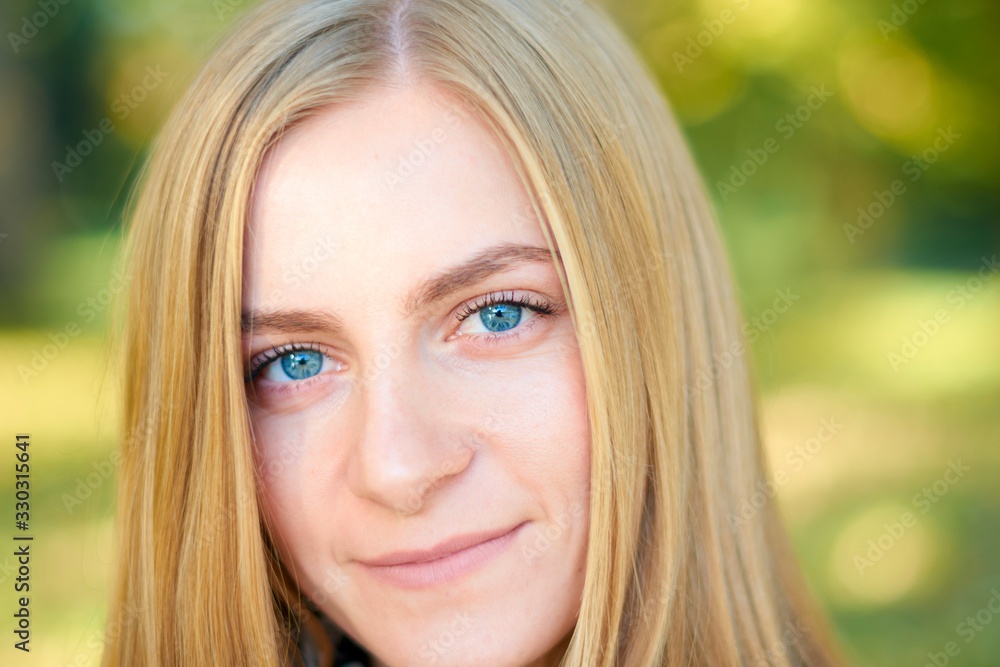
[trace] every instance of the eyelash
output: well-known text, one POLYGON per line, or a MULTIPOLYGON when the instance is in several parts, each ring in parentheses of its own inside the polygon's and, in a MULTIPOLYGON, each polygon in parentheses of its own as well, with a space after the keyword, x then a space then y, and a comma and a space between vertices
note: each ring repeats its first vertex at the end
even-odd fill
POLYGON ((304 351, 308 350, 318 352, 322 354, 322 350, 317 343, 309 343, 307 344, 295 343, 278 346, 274 346, 252 359, 244 378, 247 383, 254 381, 262 370, 269 364, 283 356, 293 352, 304 351))
MULTIPOLYGON (((499 292, 480 297, 470 304, 465 304, 456 318, 459 322, 463 322, 471 316, 492 305, 505 304, 521 306, 543 317, 556 314, 558 309, 546 301, 525 296, 518 297, 512 292, 499 292)), ((255 380, 264 367, 283 356, 293 352, 310 350, 323 354, 318 343, 293 343, 279 346, 273 346, 251 360, 249 369, 245 374, 245 382, 249 383, 255 380)), ((531 323, 508 334, 500 332, 488 334, 478 334, 474 336, 483 339, 485 343, 491 344, 501 339, 519 337, 522 331, 530 327, 531 323)), ((301 382, 309 382, 310 378, 301 382)))
POLYGON ((557 310, 550 304, 542 299, 534 300, 529 296, 515 297, 513 292, 501 292, 486 295, 477 299, 471 304, 466 304, 463 309, 457 317, 458 321, 461 322, 485 308, 497 304, 507 304, 521 306, 533 311, 541 315, 553 315, 557 310))

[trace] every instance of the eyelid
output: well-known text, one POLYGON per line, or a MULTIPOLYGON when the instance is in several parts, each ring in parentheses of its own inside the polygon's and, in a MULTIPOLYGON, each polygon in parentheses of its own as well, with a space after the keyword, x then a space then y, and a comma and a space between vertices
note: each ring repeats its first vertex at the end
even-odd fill
MULTIPOLYGON (((536 315, 525 324, 517 326, 508 332, 494 332, 471 334, 463 334, 464 337, 492 343, 507 338, 516 338, 534 326, 537 319, 557 315, 563 311, 562 306, 548 299, 529 292, 523 292, 519 294, 517 290, 502 290, 479 296, 461 305, 455 317, 459 324, 491 305, 506 303, 517 305, 530 311, 536 315)), ((283 356, 296 351, 308 350, 317 352, 332 360, 331 355, 324 351, 324 346, 316 342, 293 342, 280 345, 273 345, 249 358, 244 376, 245 383, 253 382, 267 366, 283 356)), ((307 382, 313 378, 308 378, 287 384, 307 382)))
POLYGON ((552 303, 549 299, 528 293, 517 295, 514 291, 506 290, 491 293, 478 297, 460 307, 460 313, 456 316, 460 323, 488 307, 497 304, 514 304, 532 312, 536 316, 529 319, 523 325, 520 321, 514 328, 501 332, 469 333, 460 335, 469 339, 479 345, 493 344, 506 339, 516 339, 536 325, 539 319, 558 315, 563 310, 560 306, 552 303))
POLYGON ((510 303, 521 306, 539 314, 552 315, 557 313, 559 309, 548 300, 528 293, 518 295, 512 290, 505 290, 498 292, 494 292, 480 296, 460 306, 460 311, 456 318, 460 323, 489 306, 504 303, 510 303))
MULTIPOLYGON (((248 383, 257 379, 264 368, 283 356, 293 352, 308 350, 316 352, 332 359, 330 355, 325 352, 320 344, 315 342, 297 343, 287 343, 276 346, 272 345, 267 349, 251 357, 248 361, 243 380, 248 383)), ((297 382, 306 382, 308 378, 297 382)))

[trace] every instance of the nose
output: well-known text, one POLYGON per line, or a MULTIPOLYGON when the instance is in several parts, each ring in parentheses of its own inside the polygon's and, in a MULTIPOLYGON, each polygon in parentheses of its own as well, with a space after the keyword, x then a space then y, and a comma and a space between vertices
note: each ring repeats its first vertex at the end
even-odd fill
POLYGON ((361 407, 360 428, 348 466, 348 483, 356 496, 372 500, 400 514, 415 514, 426 508, 440 492, 469 466, 475 451, 475 438, 465 438, 459 427, 460 420, 449 420, 449 400, 425 359, 400 355, 389 363, 372 368, 360 382, 361 407))

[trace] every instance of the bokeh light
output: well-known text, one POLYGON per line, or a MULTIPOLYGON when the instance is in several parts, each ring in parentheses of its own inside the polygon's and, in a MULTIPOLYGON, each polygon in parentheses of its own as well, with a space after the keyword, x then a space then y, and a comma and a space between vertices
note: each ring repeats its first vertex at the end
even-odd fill
MULTIPOLYGON (((769 472, 788 475, 775 494, 810 584, 856 664, 877 667, 916 666, 957 636, 956 624, 980 610, 1000 581, 1000 344, 1000 268, 1000 127, 995 118, 1000 99, 1000 4, 983 0, 944 3, 915 0, 602 0, 604 6, 652 70, 681 124, 715 205, 749 328, 769 472), (866 554, 907 511, 918 520, 861 572, 855 557, 866 554), (923 510, 919 494, 935 485, 948 490, 923 510), (952 484, 940 485, 957 461, 970 469, 952 484), (768 310, 783 293, 791 304, 780 315, 768 310), (763 145, 778 146, 760 159, 763 145)), ((37 571, 41 572, 32 609, 41 634, 27 665, 97 665, 112 565, 115 485, 113 471, 116 424, 115 354, 106 345, 123 206, 152 138, 212 45, 257 0, 72 0, 31 32, 38 0, 9 0, 0 11, 7 27, 0 67, 0 363, 0 415, 8 433, 29 430, 37 445, 37 571), (93 134, 105 120, 114 126, 110 133, 93 134)), ((1000 665, 1000 633, 993 627, 965 645, 954 665, 1000 665)), ((0 583, 8 586, 9 558, 0 555, 0 583)), ((12 614, 12 595, 0 596, 0 614, 12 614)), ((0 478, 5 498, 14 494, 10 475, 0 478)))

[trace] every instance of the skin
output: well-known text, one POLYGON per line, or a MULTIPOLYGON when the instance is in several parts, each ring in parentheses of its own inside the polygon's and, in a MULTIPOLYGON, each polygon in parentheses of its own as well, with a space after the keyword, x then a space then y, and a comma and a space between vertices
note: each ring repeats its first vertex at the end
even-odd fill
POLYGON ((440 665, 546 666, 558 664, 579 613, 585 574, 589 514, 590 436, 584 375, 576 337, 552 255, 512 163, 480 119, 449 96, 424 84, 377 90, 362 101, 327 109, 292 129, 266 156, 255 189, 245 250, 244 318, 253 313, 253 329, 243 337, 245 361, 250 364, 274 347, 305 344, 322 353, 322 370, 308 379, 292 379, 274 360, 247 385, 265 520, 287 569, 319 608, 371 652, 377 666, 440 665), (412 590, 379 580, 361 562, 402 549, 428 549, 455 535, 513 527, 527 521, 501 554, 481 568, 444 583, 412 590), (415 289, 490 248, 504 245, 540 247, 531 259, 493 264, 500 269, 439 283, 436 296, 404 314, 415 289), (522 306, 516 327, 497 332, 479 305, 490 295, 527 297, 556 311, 548 316, 522 306))

